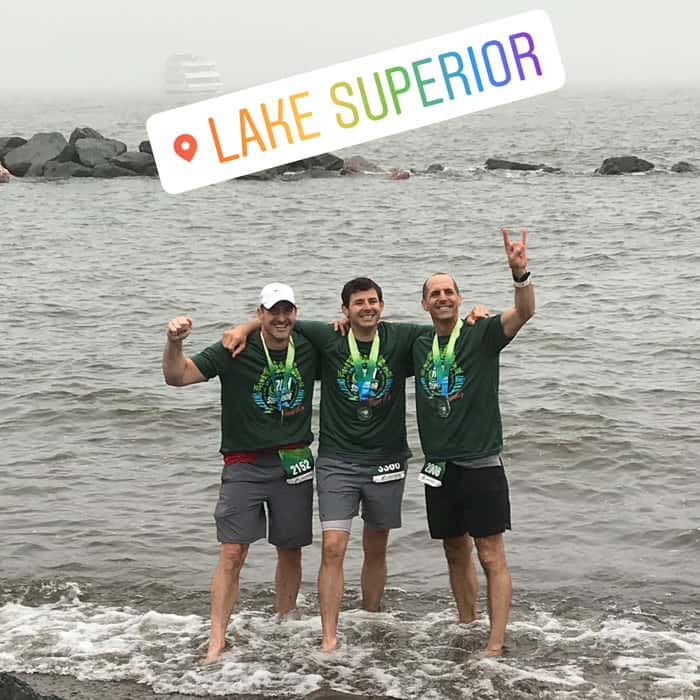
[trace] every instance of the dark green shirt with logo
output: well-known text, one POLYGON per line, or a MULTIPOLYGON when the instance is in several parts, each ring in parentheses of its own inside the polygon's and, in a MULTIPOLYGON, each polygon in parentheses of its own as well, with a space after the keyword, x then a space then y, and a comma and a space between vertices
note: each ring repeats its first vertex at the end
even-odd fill
MULTIPOLYGON (((413 346, 413 360, 415 379, 417 416, 421 445, 427 459, 431 461, 466 461, 499 454, 503 446, 501 418, 498 399, 499 381, 499 353, 512 340, 504 335, 500 315, 481 319, 472 327, 464 323, 456 343, 454 366, 450 368, 448 383, 449 414, 443 418, 438 412, 440 392, 437 384, 432 349, 434 333, 420 335, 413 346)), ((447 345, 450 336, 443 336, 438 338, 441 350, 447 345)))
POLYGON ((295 354, 294 364, 286 387, 282 387, 282 382, 287 350, 269 350, 275 368, 274 377, 270 372, 259 333, 255 332, 248 337, 246 349, 234 359, 219 341, 190 358, 207 380, 219 376, 221 386, 221 453, 251 451, 299 443, 310 444, 313 440, 311 421, 314 381, 319 375, 318 355, 312 344, 304 337, 294 332, 295 354), (277 405, 277 390, 280 389, 282 416, 277 405))
MULTIPOLYGON (((411 348, 418 335, 431 331, 431 326, 380 322, 377 328, 380 344, 376 371, 367 404, 372 414, 368 421, 358 418, 359 397, 354 365, 348 343, 348 338, 333 330, 332 326, 326 323, 309 321, 297 321, 295 328, 309 339, 321 354, 321 412, 318 456, 338 457, 362 463, 372 464, 405 459, 411 455, 406 438, 405 409, 405 379, 412 374, 411 348)), ((357 341, 358 349, 365 364, 368 359, 372 342, 357 341)))

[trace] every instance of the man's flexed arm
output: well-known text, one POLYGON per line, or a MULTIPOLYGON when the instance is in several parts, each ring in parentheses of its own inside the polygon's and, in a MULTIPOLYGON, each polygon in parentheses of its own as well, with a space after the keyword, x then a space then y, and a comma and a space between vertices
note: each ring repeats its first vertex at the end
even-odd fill
POLYGON ((521 241, 511 241, 508 230, 503 227, 502 232, 505 250, 514 281, 515 291, 515 305, 501 314, 501 324, 505 335, 510 338, 514 337, 520 329, 535 313, 535 304, 534 291, 527 269, 527 257, 526 244, 527 232, 523 228, 521 241))
POLYGON ((183 341, 191 331, 192 325, 192 318, 183 316, 171 320, 168 324, 166 345, 163 354, 162 367, 165 380, 168 385, 183 386, 200 382, 206 381, 206 378, 192 361, 184 355, 182 347, 183 341))

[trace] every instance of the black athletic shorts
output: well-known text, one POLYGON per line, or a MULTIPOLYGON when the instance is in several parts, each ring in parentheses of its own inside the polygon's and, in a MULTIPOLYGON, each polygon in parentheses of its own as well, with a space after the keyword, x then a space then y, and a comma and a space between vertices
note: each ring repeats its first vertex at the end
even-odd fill
POLYGON ((480 468, 467 468, 447 461, 442 487, 425 486, 426 505, 430 534, 433 539, 442 539, 462 536, 468 533, 475 538, 498 534, 511 529, 511 519, 508 483, 503 466, 496 466, 480 468))

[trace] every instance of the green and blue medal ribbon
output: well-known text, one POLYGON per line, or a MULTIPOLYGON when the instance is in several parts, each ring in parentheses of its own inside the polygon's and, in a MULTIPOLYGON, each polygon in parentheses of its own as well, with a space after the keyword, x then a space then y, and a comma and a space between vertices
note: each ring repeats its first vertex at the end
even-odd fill
POLYGON ((449 395, 449 380, 450 372, 454 363, 455 350, 455 346, 463 325, 463 321, 459 318, 451 333, 443 352, 441 352, 437 333, 435 333, 433 340, 432 349, 433 363, 435 368, 436 382, 439 393, 438 410, 438 415, 443 418, 450 414, 449 395))
POLYGON ((295 348, 293 340, 291 336, 289 338, 286 357, 283 368, 281 381, 278 380, 279 372, 279 364, 273 362, 261 331, 261 341, 265 354, 269 371, 277 409, 280 413, 280 420, 283 421, 284 395, 288 391, 295 358, 295 348))
POLYGON ((358 417, 365 420, 371 417, 371 412, 367 404, 370 396, 372 385, 376 372, 380 346, 379 334, 378 329, 375 333, 372 343, 367 361, 364 362, 353 333, 351 329, 348 333, 348 342, 350 353, 354 368, 356 381, 358 389, 358 400, 360 404, 358 411, 358 417))

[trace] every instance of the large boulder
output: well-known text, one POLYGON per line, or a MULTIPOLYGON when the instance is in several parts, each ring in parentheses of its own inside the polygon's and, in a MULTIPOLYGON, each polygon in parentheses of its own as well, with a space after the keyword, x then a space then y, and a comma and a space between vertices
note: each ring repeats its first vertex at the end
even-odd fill
POLYGON ((112 158, 110 162, 118 166, 142 175, 153 171, 155 162, 153 156, 144 152, 132 152, 128 151, 118 156, 112 158))
POLYGON ((0 137, 0 163, 8 152, 22 145, 26 144, 27 140, 21 137, 14 136, 12 137, 0 137))
POLYGON ((671 166, 671 171, 677 173, 692 173, 697 172, 697 168, 693 165, 685 161, 680 161, 671 166))
POLYGON ((69 143, 74 144, 77 140, 87 138, 91 138, 101 140, 105 137, 99 132, 89 127, 76 127, 72 132, 69 137, 69 143))
POLYGON ((22 177, 33 167, 33 174, 40 169, 43 173, 43 168, 47 162, 65 157, 64 153, 69 146, 62 134, 55 132, 35 134, 24 144, 8 152, 4 159, 5 167, 14 175, 22 177))
POLYGON ((340 171, 344 165, 344 160, 330 153, 325 153, 317 156, 303 159, 283 166, 286 171, 305 171, 314 168, 321 168, 325 170, 336 171, 340 171))
POLYGON ((76 140, 74 144, 78 161, 84 165, 91 167, 106 164, 113 158, 127 151, 127 146, 122 142, 112 139, 86 137, 76 140))
POLYGON ((303 159, 242 176, 236 179, 245 180, 269 180, 283 176, 285 180, 296 179, 307 176, 316 177, 322 176, 320 170, 329 175, 338 175, 343 167, 344 161, 331 153, 326 153, 303 159))
POLYGON ((506 170, 529 171, 542 171, 550 173, 556 172, 560 172, 560 168, 551 167, 544 164, 534 164, 524 163, 494 158, 488 158, 485 163, 485 168, 488 170, 506 170))
POLYGON ((104 178, 112 178, 126 176, 137 176, 136 172, 118 166, 112 163, 102 163, 95 166, 91 173, 93 177, 104 178))
POLYGON ((65 162, 51 161, 44 166, 43 176, 48 179, 63 179, 73 177, 87 177, 92 176, 92 169, 78 163, 72 162, 65 162))
POLYGON ((367 160, 361 156, 352 156, 351 158, 345 159, 343 167, 341 171, 342 175, 348 175, 362 173, 382 173, 386 171, 377 164, 367 160))
POLYGON ((595 170, 595 174, 606 175, 614 175, 641 172, 646 172, 655 168, 654 164, 650 162, 635 156, 624 156, 620 157, 611 157, 604 160, 600 167, 595 170))

